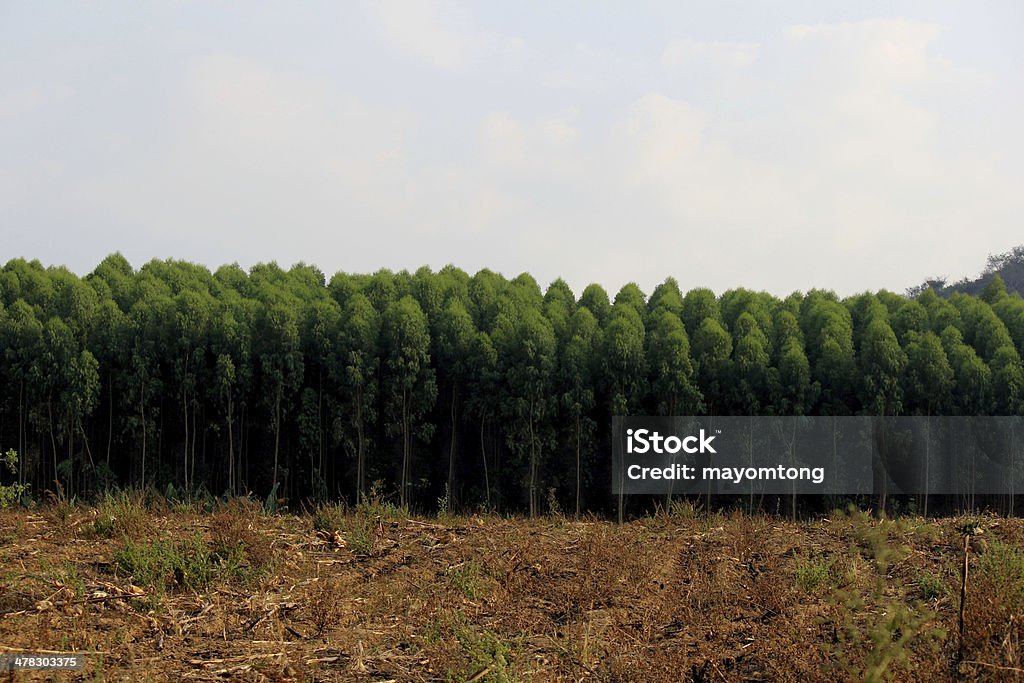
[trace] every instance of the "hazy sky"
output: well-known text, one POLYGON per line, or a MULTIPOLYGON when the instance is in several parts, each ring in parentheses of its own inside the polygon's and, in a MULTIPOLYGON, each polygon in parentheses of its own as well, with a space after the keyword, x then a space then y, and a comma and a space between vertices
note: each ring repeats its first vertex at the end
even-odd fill
POLYGON ((119 249, 137 268, 151 258, 182 258, 207 264, 309 261, 328 273, 456 265, 472 273, 484 266, 511 276, 528 270, 544 285, 561 275, 578 291, 594 280, 613 290, 632 279, 645 288, 674 275, 683 288, 744 286, 780 294, 822 286, 846 293, 884 287, 899 290, 937 273, 957 278, 980 270, 987 255, 1024 242, 1024 6, 1019 2, 592 2, 276 2, 0 2, 0 263, 19 255, 87 273, 107 254, 119 249))

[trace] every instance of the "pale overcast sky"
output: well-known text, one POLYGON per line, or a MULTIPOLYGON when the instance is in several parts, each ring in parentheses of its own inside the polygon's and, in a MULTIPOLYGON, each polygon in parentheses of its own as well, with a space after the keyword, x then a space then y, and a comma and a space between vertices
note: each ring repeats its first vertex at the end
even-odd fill
POLYGON ((106 255, 119 250, 137 267, 152 258, 182 258, 210 265, 313 262, 327 274, 454 264, 472 273, 484 266, 511 276, 528 270, 544 285, 561 275, 578 291, 594 280, 611 289, 633 280, 646 290, 672 274, 683 287, 750 287, 780 294, 822 286, 845 294, 884 287, 898 291, 931 275, 962 276, 978 272, 988 255, 1024 242, 1024 4, 1017 2, 529 2, 194 2, 0 2, 0 264, 17 255, 87 273, 106 255))

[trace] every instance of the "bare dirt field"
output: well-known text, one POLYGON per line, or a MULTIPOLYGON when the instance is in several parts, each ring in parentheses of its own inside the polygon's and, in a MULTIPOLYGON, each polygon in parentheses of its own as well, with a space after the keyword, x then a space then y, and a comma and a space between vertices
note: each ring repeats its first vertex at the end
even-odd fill
POLYGON ((34 511, 0 512, 0 652, 85 652, 85 668, 77 672, 17 672, 12 680, 494 681, 664 681, 1017 680, 1023 677, 1024 523, 995 517, 879 520, 851 511, 800 523, 743 514, 707 514, 688 506, 620 526, 600 519, 469 517, 413 518, 379 502, 350 510, 327 505, 310 514, 264 515, 258 505, 238 501, 213 511, 150 503, 122 493, 91 507, 57 504, 34 511), (965 538, 969 569, 962 639, 959 618, 965 538))

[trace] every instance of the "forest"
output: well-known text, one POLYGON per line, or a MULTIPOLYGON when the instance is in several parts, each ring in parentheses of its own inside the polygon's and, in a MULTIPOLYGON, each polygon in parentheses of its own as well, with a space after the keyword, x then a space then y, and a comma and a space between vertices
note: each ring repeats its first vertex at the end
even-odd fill
POLYGON ((796 292, 784 298, 739 288, 717 294, 702 287, 683 292, 671 276, 648 293, 630 283, 612 295, 593 283, 577 294, 561 279, 544 288, 528 273, 509 279, 485 269, 471 275, 455 267, 327 276, 312 265, 209 268, 185 261, 153 260, 137 269, 115 252, 85 276, 16 257, 0 270, 0 452, 16 451, 17 465, 3 480, 27 484, 32 495, 87 496, 115 487, 139 487, 179 496, 249 494, 294 506, 331 500, 357 501, 372 493, 417 510, 457 509, 528 513, 606 511, 614 504, 609 490, 612 415, 1020 415, 1024 409, 1024 300, 993 273, 978 296, 923 287, 905 295, 883 290, 841 298, 829 291, 796 292))

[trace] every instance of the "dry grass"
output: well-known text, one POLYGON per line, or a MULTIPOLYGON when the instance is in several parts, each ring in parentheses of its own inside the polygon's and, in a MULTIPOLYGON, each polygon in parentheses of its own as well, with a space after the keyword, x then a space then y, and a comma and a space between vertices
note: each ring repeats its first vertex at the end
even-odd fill
POLYGON ((0 649, 91 651, 84 677, 99 680, 232 679, 318 681, 630 681, 1015 680, 1024 664, 1024 525, 1016 520, 981 519, 987 533, 972 558, 963 658, 958 659, 957 619, 963 519, 879 521, 854 513, 798 524, 766 516, 709 514, 680 506, 665 514, 620 526, 597 520, 447 517, 443 521, 413 518, 378 506, 324 509, 311 516, 265 516, 257 505, 237 500, 209 514, 161 509, 127 497, 104 501, 98 509, 71 507, 0 514, 0 649))

